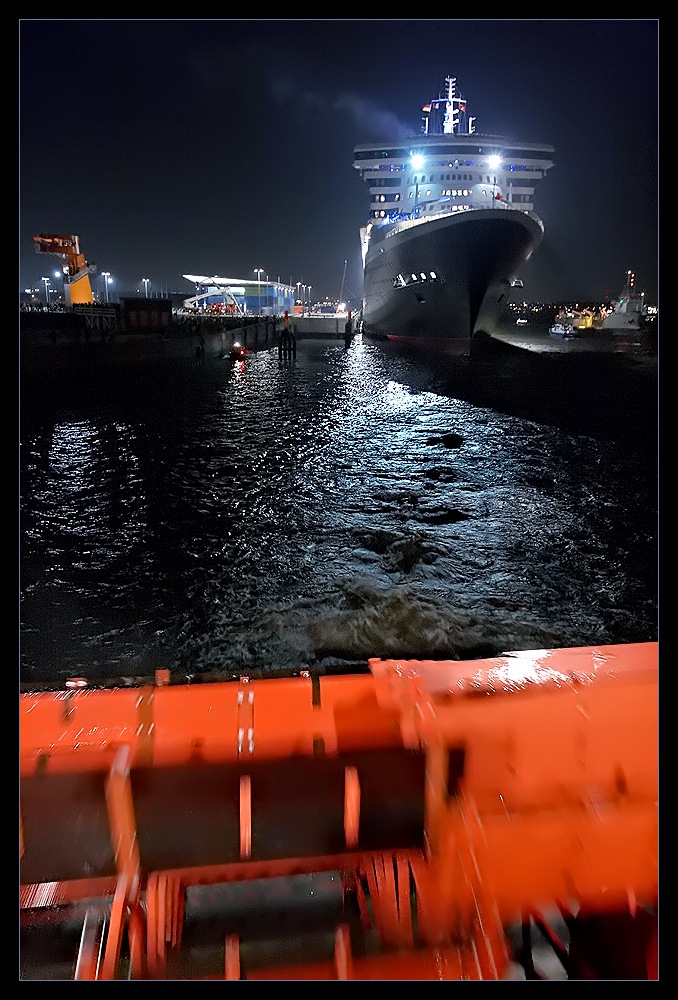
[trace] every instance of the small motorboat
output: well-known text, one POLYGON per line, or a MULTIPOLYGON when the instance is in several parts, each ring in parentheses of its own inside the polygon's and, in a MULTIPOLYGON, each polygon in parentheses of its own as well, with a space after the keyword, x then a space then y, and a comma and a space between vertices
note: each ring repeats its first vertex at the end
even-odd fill
POLYGON ((237 341, 236 341, 231 345, 230 354, 230 358, 241 358, 255 353, 252 350, 247 348, 237 341))
POLYGON ((549 335, 563 339, 573 339, 578 335, 573 325, 569 323, 559 322, 555 322, 549 329, 549 335))

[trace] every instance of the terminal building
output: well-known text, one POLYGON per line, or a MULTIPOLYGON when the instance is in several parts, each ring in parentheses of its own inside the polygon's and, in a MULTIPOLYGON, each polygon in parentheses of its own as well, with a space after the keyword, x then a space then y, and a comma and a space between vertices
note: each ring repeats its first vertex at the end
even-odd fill
POLYGON ((194 294, 184 300, 184 309, 201 313, 237 315, 262 315, 279 316, 285 313, 293 314, 295 303, 295 286, 271 281, 192 275, 187 274, 182 276, 194 284, 194 294))

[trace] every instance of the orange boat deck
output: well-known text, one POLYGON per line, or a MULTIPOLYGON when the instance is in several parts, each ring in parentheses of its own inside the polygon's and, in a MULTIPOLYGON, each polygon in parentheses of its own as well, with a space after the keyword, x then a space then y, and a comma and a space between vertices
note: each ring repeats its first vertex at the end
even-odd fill
POLYGON ((534 967, 529 942, 536 931, 549 942, 567 978, 656 978, 658 878, 658 645, 642 644, 518 652, 491 659, 461 662, 370 660, 370 674, 173 685, 165 671, 146 687, 97 690, 87 686, 20 695, 21 977, 87 980, 288 979, 508 979, 520 964, 523 978, 549 978, 534 967))

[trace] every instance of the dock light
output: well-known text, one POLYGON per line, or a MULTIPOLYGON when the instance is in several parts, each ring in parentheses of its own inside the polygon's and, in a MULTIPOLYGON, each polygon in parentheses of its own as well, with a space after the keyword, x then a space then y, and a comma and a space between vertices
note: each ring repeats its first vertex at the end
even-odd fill
MULTIPOLYGON (((423 154, 411 154, 411 164, 413 169, 416 170, 422 169, 425 163, 425 159, 423 154)), ((415 181, 415 191, 413 217, 417 217, 419 213, 418 203, 419 201, 419 183, 415 181)))
MULTIPOLYGON (((501 157, 497 154, 493 154, 488 157, 487 161, 488 167, 492 170, 498 169, 501 164, 501 157)), ((492 201, 493 201, 492 205, 493 209, 495 200, 501 200, 502 197, 500 192, 497 192, 497 179, 495 175, 493 178, 492 201)))
POLYGON ((146 278, 142 278, 141 280, 145 287, 145 297, 148 298, 148 286, 150 282, 150 279, 146 278))

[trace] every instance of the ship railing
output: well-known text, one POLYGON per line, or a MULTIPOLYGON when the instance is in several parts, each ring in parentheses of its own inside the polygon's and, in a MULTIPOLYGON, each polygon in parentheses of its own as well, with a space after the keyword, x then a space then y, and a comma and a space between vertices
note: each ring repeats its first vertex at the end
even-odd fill
MULTIPOLYGON (((470 205, 459 206, 455 211, 441 211, 429 214, 424 217, 406 219, 398 222, 394 228, 386 234, 386 239, 404 231, 429 222, 462 214, 468 212, 487 210, 487 205, 478 206, 470 205)), ((492 210, 519 212, 530 217, 543 229, 543 224, 540 218, 532 211, 520 209, 506 202, 497 202, 492 205, 492 210)))

